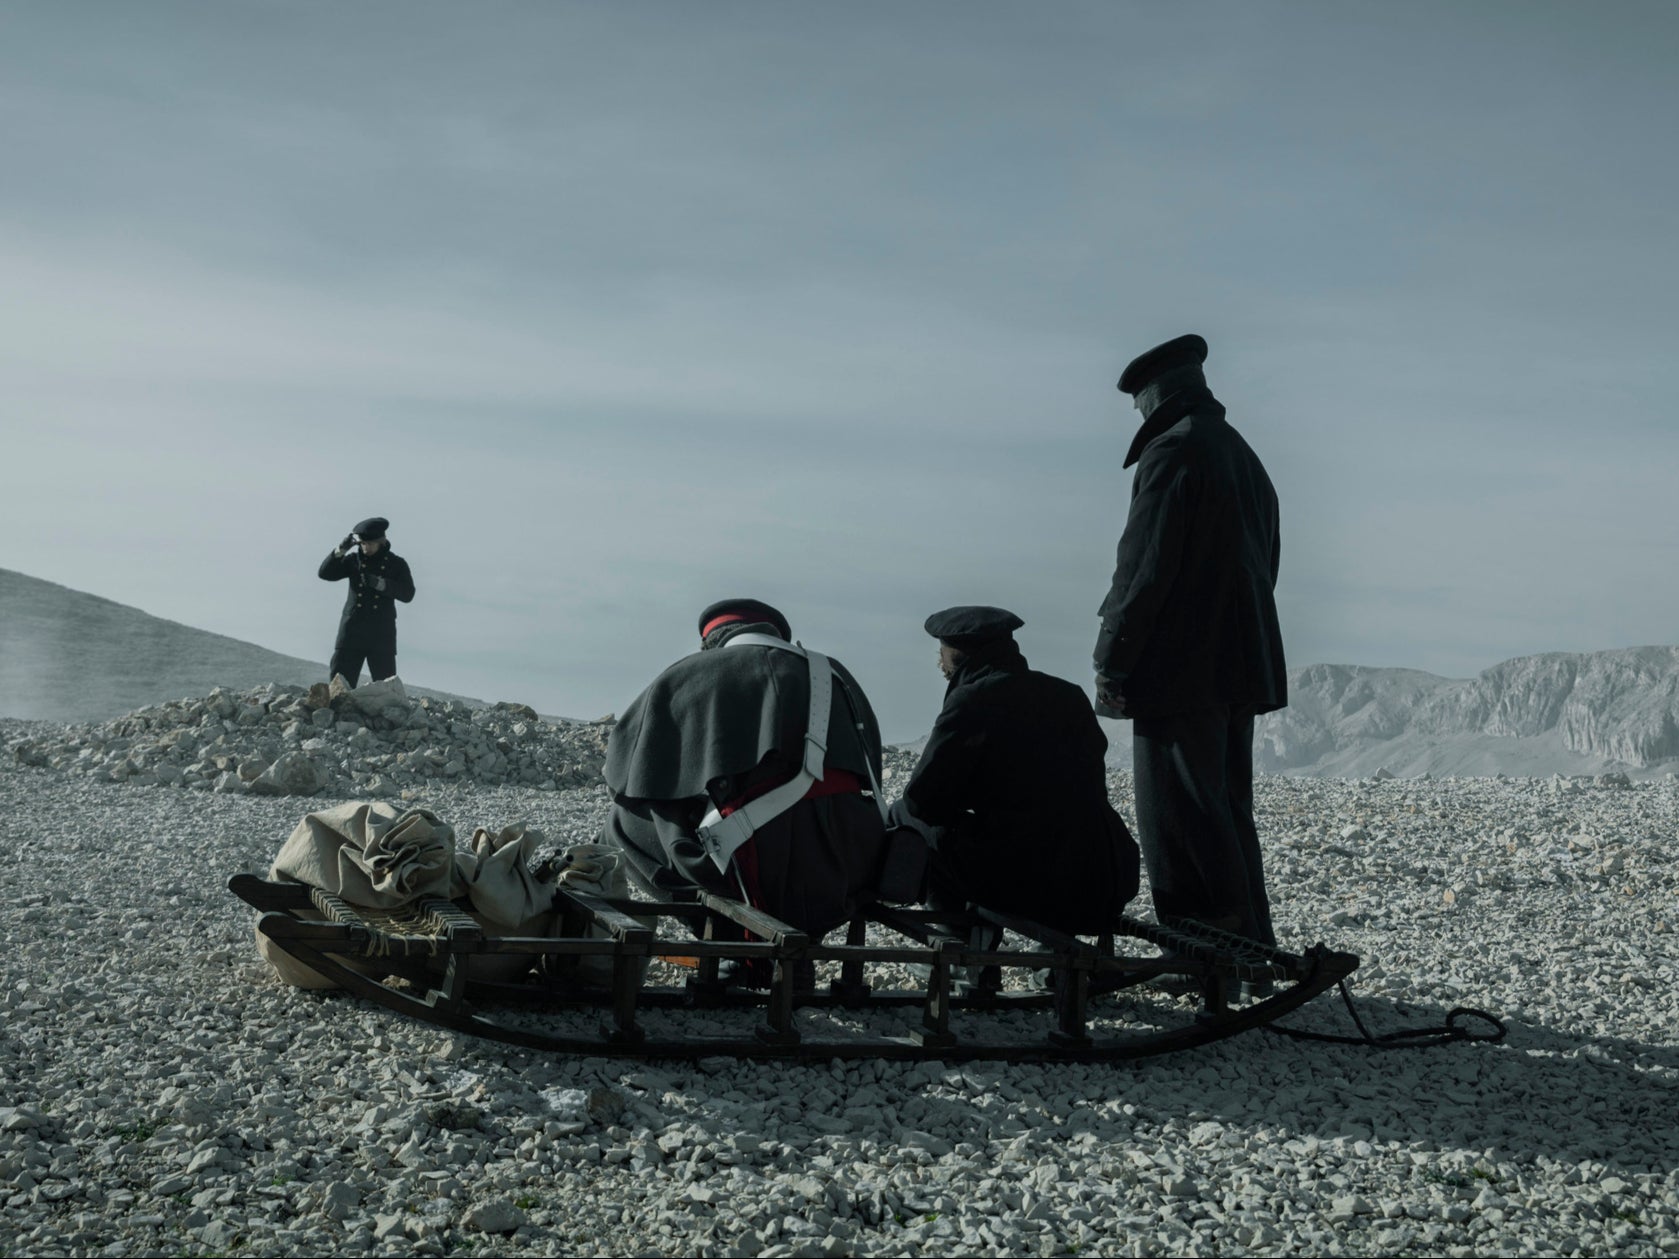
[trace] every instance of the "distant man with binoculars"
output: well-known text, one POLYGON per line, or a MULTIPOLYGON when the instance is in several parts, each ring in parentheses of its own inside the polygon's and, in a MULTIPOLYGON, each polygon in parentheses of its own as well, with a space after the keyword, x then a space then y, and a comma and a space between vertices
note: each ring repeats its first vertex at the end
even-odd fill
POLYGON ((318 576, 325 581, 350 581, 329 668, 329 676, 342 675, 351 687, 356 687, 364 662, 374 682, 396 675, 396 602, 411 602, 416 590, 408 563, 391 551, 386 534, 390 522, 375 516, 359 523, 321 563, 318 576))

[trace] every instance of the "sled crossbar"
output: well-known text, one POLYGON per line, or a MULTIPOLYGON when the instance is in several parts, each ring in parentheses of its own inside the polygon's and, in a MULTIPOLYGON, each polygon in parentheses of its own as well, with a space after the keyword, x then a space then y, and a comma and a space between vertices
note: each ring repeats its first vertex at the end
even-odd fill
POLYGON ((915 1059, 1090 1062, 1128 1059, 1191 1048, 1269 1023, 1332 987, 1358 967, 1358 957, 1317 945, 1298 955, 1192 922, 1154 923, 1121 916, 1099 937, 1074 936, 1014 915, 869 905, 843 928, 819 940, 748 905, 703 893, 697 901, 672 903, 602 898, 561 890, 555 900, 566 934, 526 937, 495 934, 451 900, 426 899, 394 911, 367 910, 307 886, 237 875, 228 889, 259 912, 257 930, 278 948, 352 993, 437 1026, 517 1045, 572 1054, 650 1058, 915 1059), (468 982, 469 961, 486 955, 530 959, 525 979, 513 984, 468 982), (759 1023, 726 1033, 689 1031, 697 1010, 761 1014, 759 1023), (723 967, 757 964, 768 986, 753 989, 726 982, 723 967), (910 966, 914 986, 881 987, 884 966, 910 966), (565 959, 590 959, 591 984, 567 976, 565 959), (650 963, 681 977, 683 982, 650 982, 650 963), (571 1011, 606 1013, 599 1027, 571 1011), (823 970, 827 982, 805 987, 814 968, 823 970), (650 1030, 641 1016, 656 1011, 660 1027, 650 1030), (1189 1010, 1173 993, 1197 998, 1189 1010))

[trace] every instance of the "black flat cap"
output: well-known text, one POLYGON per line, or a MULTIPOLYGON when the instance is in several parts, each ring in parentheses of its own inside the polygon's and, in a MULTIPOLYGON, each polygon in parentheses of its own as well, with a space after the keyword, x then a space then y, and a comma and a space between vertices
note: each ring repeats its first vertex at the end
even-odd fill
POLYGON ((1179 367, 1204 363, 1208 354, 1208 343, 1198 334, 1186 334, 1157 346, 1134 358, 1124 369, 1118 383, 1118 390, 1134 395, 1163 373, 1179 367))
POLYGON ((773 607, 760 601, 751 599, 726 599, 708 606, 700 615, 698 625, 700 636, 703 640, 710 630, 721 627, 718 623, 770 623, 785 640, 792 641, 792 635, 788 621, 782 613, 773 607))
POLYGON ((363 540, 374 540, 384 538, 390 522, 386 518, 374 517, 362 521, 353 527, 352 532, 363 540))
POLYGON ((970 650, 986 643, 1010 635, 1025 624, 1021 618, 1005 609, 982 605, 965 605, 946 609, 928 616, 924 624, 925 632, 960 650, 970 650))

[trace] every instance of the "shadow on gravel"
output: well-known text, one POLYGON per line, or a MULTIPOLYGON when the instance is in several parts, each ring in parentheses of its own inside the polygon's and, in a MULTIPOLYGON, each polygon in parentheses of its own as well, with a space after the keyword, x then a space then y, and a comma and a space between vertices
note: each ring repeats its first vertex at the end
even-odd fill
MULTIPOLYGON (((1670 1121, 1679 1080, 1679 1046, 1581 1034, 1506 1019, 1508 1035, 1501 1043, 1456 1042, 1417 1048, 1390 1049, 1297 1040, 1263 1030, 1224 1043, 1213 1051, 1237 1063, 1240 1074, 1254 1085, 1249 1099, 1215 1112, 1233 1122, 1254 1123, 1255 1113, 1324 1140, 1396 1140, 1430 1148, 1462 1148, 1520 1161, 1542 1155, 1566 1164, 1595 1161, 1624 1171, 1663 1173, 1679 1168, 1679 1132, 1670 1121)), ((1396 1003, 1358 997, 1360 1015, 1375 1036, 1402 1028, 1444 1026, 1449 1008, 1425 1002, 1396 1003)), ((1316 1031, 1356 1034, 1342 1006, 1325 1002, 1284 1021, 1316 1031)), ((1486 1025, 1469 1020, 1476 1032, 1486 1025)))
MULTIPOLYGON (((1529 1163, 1541 1156, 1568 1166, 1590 1162, 1624 1173, 1666 1173, 1679 1167, 1679 1135, 1670 1124, 1679 1054, 1673 1046, 1570 1035, 1546 1027, 1512 1023, 1503 1043, 1458 1043, 1398 1050, 1295 1040, 1262 1030, 1186 1053, 1105 1066, 1032 1065, 980 1062, 862 1065, 862 1085, 844 1083, 826 1064, 772 1064, 621 1062, 626 1080, 646 1075, 681 1081, 696 1111, 708 1112, 722 1133, 797 1130, 802 1140, 833 1132, 895 1131, 893 1142, 944 1152, 955 1141, 1001 1144, 1028 1133, 1053 1139, 1121 1142, 1137 1130, 1139 1150, 1157 1149, 1161 1130, 1180 1132, 1185 1148, 1220 1138, 1208 1128, 1270 1134, 1271 1143, 1303 1141, 1339 1148, 1351 1162, 1396 1141, 1402 1151, 1467 1153, 1499 1162, 1529 1163), (724 1102, 711 1088, 740 1089, 744 1079, 757 1080, 746 1097, 724 1102), (729 1080, 707 1086, 707 1076, 720 1069, 729 1080)), ((1364 998, 1359 1011, 1373 1033, 1445 1023, 1445 1006, 1364 998)), ((1288 1022, 1322 1032, 1354 1032, 1343 1008, 1325 1003, 1297 1013, 1288 1022)), ((578 1061, 511 1051, 528 1082, 564 1078, 578 1061)), ((618 1073, 610 1059, 594 1060, 610 1076, 618 1073)))

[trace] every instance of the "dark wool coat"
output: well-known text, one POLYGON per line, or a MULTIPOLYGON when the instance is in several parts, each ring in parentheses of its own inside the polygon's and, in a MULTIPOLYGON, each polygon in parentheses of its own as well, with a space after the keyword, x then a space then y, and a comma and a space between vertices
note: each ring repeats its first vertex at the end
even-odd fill
POLYGON ((1105 757, 1107 743, 1084 691, 1070 682, 1032 670, 1012 639, 1001 640, 964 656, 949 684, 943 706, 903 797, 915 817, 940 829, 935 865, 948 865, 969 899, 996 911, 1017 913, 1072 932, 1100 931, 1111 925, 1138 888, 1139 849, 1107 797, 1105 757))
MULTIPOLYGON (((809 711, 809 672, 806 660, 791 652, 759 646, 719 647, 687 655, 667 668, 625 710, 610 735, 603 773, 614 796, 658 800, 701 798, 719 804, 738 796, 747 776, 760 767, 785 770, 781 778, 791 777, 801 763, 809 711)), ((880 735, 875 716, 861 688, 841 663, 830 658, 834 675, 825 765, 852 772, 865 781, 880 771, 880 735)), ((723 631, 722 642, 746 632, 774 632, 766 625, 744 624, 723 631)))
MULTIPOLYGON (((744 624, 722 631, 714 646, 673 663, 627 708, 610 736, 603 774, 616 802, 604 836, 624 851, 636 880, 645 888, 666 895, 698 887, 734 896, 739 890, 706 856, 694 831, 707 808, 733 800, 766 781, 786 782, 801 765, 809 707, 809 666, 801 656, 774 648, 745 646, 723 649, 720 644, 744 632, 774 632, 767 624, 744 624)), ((820 931, 844 920, 879 873, 884 831, 876 804, 855 792, 801 802, 756 833, 760 880, 767 910, 804 929, 820 931)), ((832 661, 834 672, 825 768, 849 771, 864 783, 879 779, 881 747, 877 720, 861 688, 840 662, 832 661)))
POLYGON ((1157 716, 1222 708, 1264 713, 1287 705, 1284 652, 1273 593, 1281 557, 1277 495, 1263 466, 1241 435, 1225 421, 1225 409, 1205 390, 1169 397, 1146 421, 1135 437, 1124 466, 1136 464, 1131 503, 1110 591, 1100 607, 1101 628, 1094 656, 1095 670, 1126 703, 1126 716, 1157 716))
POLYGON ((386 546, 373 556, 366 556, 357 548, 342 556, 330 552, 318 569, 318 576, 325 581, 349 580, 349 585, 335 644, 341 647, 352 640, 362 643, 388 642, 390 651, 395 651, 396 602, 411 602, 415 595, 415 587, 409 565, 386 546), (386 582, 383 590, 376 586, 380 577, 386 582))

